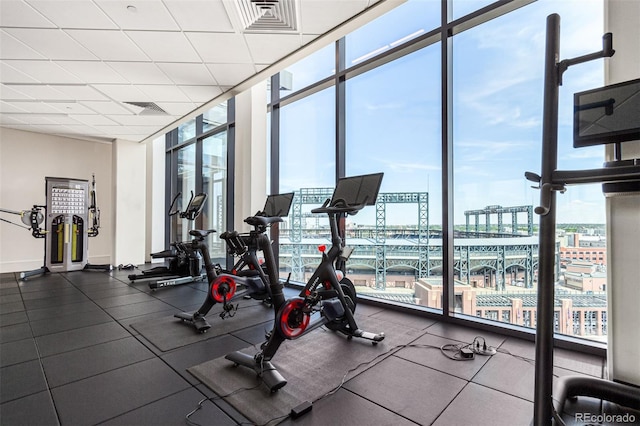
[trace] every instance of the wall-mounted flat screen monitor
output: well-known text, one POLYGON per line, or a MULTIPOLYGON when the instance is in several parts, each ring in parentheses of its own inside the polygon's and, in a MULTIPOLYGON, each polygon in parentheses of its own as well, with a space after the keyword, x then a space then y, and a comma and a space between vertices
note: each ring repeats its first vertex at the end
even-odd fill
POLYGON ((294 195, 293 191, 290 193, 271 195, 268 196, 263 210, 264 215, 268 217, 286 217, 289 213, 292 202, 294 195))
POLYGON ((640 140, 640 78, 624 82, 574 94, 574 148, 595 145, 617 143, 635 140, 640 140))

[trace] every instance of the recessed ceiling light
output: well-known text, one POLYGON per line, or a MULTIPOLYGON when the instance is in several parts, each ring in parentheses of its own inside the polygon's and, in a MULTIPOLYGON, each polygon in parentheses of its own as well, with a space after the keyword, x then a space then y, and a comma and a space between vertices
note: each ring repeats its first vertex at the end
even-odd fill
POLYGON ((132 5, 129 5, 126 7, 128 11, 133 13, 137 12, 137 10, 136 6, 132 5))

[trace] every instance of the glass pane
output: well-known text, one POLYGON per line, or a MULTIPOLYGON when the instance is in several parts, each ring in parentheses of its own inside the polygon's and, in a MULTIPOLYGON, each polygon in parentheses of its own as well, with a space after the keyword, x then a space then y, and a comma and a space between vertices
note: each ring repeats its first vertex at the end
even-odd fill
MULTIPOLYGON (((455 254, 456 292, 469 291, 473 301, 461 313, 473 315, 480 311, 481 317, 533 327, 535 322, 527 311, 536 309, 538 250, 537 217, 531 210, 539 204, 539 193, 524 177, 525 170, 540 174, 543 71, 546 18, 551 12, 561 15, 561 59, 571 58, 600 50, 602 46, 603 8, 601 1, 564 2, 539 1, 455 36, 453 46, 453 97, 455 254)), ((605 201, 599 185, 570 186, 566 193, 557 195, 557 256, 556 283, 539 283, 556 286, 556 327, 559 332, 593 338, 602 338, 604 324, 600 323, 596 331, 575 323, 574 315, 582 325, 585 315, 579 312, 593 312, 588 318, 601 318, 600 310, 606 309, 604 250, 605 201), (589 262, 581 271, 589 273, 579 284, 568 279, 579 262, 589 262), (579 255, 580 248, 592 244, 598 246, 594 253, 579 255), (590 288, 586 283, 601 280, 598 284, 590 288)), ((573 92, 603 86, 603 61, 599 60, 571 67, 565 74, 560 91, 558 151, 558 168, 563 169, 584 169, 601 167, 605 150, 601 147, 574 149, 572 143, 573 92)))
POLYGON ((349 34, 345 37, 346 41, 346 64, 347 68, 377 55, 383 52, 430 31, 440 26, 440 1, 409 0, 382 16, 349 34))
MULTIPOLYGON (((173 210, 183 211, 186 208, 190 198, 191 192, 195 190, 195 143, 177 150, 177 191, 181 193, 181 197, 177 199, 173 210)), ((190 238, 187 232, 192 228, 192 223, 185 219, 180 218, 179 215, 173 215, 171 222, 172 236, 171 241, 186 241, 190 238)))
POLYGON ((280 109, 280 115, 280 192, 287 192, 301 188, 334 186, 335 180, 335 101, 334 97, 335 89, 331 87, 280 109))
POLYGON ((288 67, 280 73, 280 96, 282 97, 299 90, 307 86, 323 79, 331 75, 335 72, 335 44, 332 43, 327 46, 288 67))
POLYGON ((280 226, 280 272, 282 277, 286 277, 290 272, 292 281, 306 282, 320 261, 320 253, 317 249, 317 239, 330 243, 330 239, 326 238, 328 221, 323 215, 311 214, 311 209, 320 206, 324 200, 322 193, 331 195, 335 182, 335 89, 331 87, 282 108, 280 112, 280 193, 296 191, 290 214, 280 226), (308 194, 320 194, 316 198, 308 194))
POLYGON ((218 235, 226 230, 227 219, 226 215, 227 201, 227 133, 223 132, 209 137, 203 140, 203 168, 202 172, 203 184, 203 191, 209 195, 202 213, 204 229, 214 229, 218 232, 209 235, 207 241, 212 261, 224 265, 226 261, 226 249, 224 243, 219 239, 218 235))
POLYGON ((348 274, 356 286, 358 293, 381 298, 440 309, 442 292, 441 185, 441 138, 439 46, 431 46, 347 81, 347 119, 346 176, 385 172, 377 205, 365 208, 355 216, 347 217, 347 244, 356 248, 347 264, 348 274))
POLYGON ((178 144, 179 144, 195 137, 196 133, 196 123, 195 119, 193 119, 181 125, 178 128, 178 144))
POLYGON ((203 134, 227 122, 227 101, 221 103, 210 109, 203 114, 203 134))
POLYGON ((490 4, 495 2, 492 0, 453 0, 452 12, 452 16, 453 20, 457 19, 477 10, 490 4))

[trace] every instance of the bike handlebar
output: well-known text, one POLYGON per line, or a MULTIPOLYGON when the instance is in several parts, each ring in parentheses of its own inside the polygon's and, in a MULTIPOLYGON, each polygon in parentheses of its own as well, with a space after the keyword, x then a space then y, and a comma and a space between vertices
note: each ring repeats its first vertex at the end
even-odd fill
POLYGON ((331 200, 327 199, 322 206, 311 210, 312 213, 340 213, 355 214, 367 205, 366 203, 355 204, 351 205, 346 203, 346 201, 342 199, 338 199, 333 201, 332 205, 329 204, 331 200))

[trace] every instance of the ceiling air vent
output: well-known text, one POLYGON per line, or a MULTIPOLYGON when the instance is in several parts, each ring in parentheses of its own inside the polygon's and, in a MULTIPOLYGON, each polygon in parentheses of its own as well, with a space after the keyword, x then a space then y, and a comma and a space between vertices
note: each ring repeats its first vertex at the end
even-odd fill
POLYGON ((296 32, 298 27, 296 20, 295 0, 240 0, 235 2, 243 25, 246 32, 252 32, 256 33, 267 32, 296 32))
POLYGON ((137 115, 168 115, 168 113, 156 104, 152 102, 123 102, 126 104, 141 108, 137 113, 137 115))

